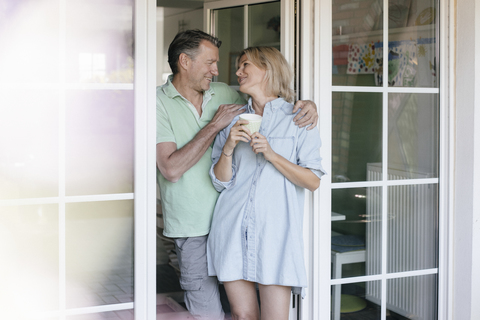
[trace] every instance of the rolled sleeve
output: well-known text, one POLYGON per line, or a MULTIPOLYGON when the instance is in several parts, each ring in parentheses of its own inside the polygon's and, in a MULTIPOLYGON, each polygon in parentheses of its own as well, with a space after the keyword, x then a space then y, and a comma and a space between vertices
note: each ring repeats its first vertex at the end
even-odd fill
POLYGON ((222 152, 223 147, 225 144, 229 133, 231 128, 236 121, 236 117, 230 125, 219 132, 216 137, 213 145, 212 152, 212 165, 209 172, 210 176, 212 180, 212 183, 217 191, 220 192, 224 190, 224 189, 228 189, 232 188, 235 184, 236 178, 236 167, 234 163, 232 163, 232 178, 227 182, 223 182, 217 179, 213 169, 219 160, 222 152))
POLYGON ((209 172, 214 188, 219 192, 223 191, 225 189, 229 189, 235 186, 236 180, 236 166, 232 164, 232 177, 230 181, 224 182, 221 181, 216 178, 214 171, 214 167, 216 163, 214 163, 211 167, 209 172))
POLYGON ((317 177, 321 178, 326 172, 323 168, 321 162, 322 158, 320 156, 321 139, 320 138, 318 129, 314 128, 313 130, 300 130, 298 145, 297 156, 297 164, 303 167, 310 169, 317 177))

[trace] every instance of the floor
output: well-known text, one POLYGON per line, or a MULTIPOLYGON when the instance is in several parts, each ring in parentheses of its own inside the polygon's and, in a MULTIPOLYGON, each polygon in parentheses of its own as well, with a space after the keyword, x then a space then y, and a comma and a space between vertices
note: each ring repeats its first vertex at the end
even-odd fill
MULTIPOLYGON (((341 313, 340 318, 342 320, 377 320, 381 318, 381 313, 380 306, 376 304, 372 303, 367 300, 367 304, 366 308, 362 310, 357 312, 347 313, 341 313)), ((365 290, 364 286, 355 284, 347 284, 342 286, 342 294, 346 294, 353 295, 363 298, 365 297, 365 290)), ((387 310, 386 320, 408 320, 408 318, 403 317, 387 310)))
MULTIPOLYGON (((95 277, 90 276, 71 278, 71 282, 67 284, 67 304, 69 308, 73 308, 129 302, 133 302, 133 270, 118 270, 103 274, 96 274, 95 277)), ((173 265, 168 253, 163 246, 159 244, 159 251, 157 255, 157 320, 176 320, 193 319, 186 309, 183 299, 183 293, 178 280, 178 272, 173 265)), ((123 310, 93 314, 73 316, 69 316, 67 320, 133 320, 133 310, 123 310)), ((354 313, 341 313, 341 320, 380 320, 380 310, 378 306, 369 303, 365 309, 354 313)), ((343 285, 342 293, 364 296, 364 289, 359 286, 354 286, 343 285)), ((230 310, 225 292, 221 285, 221 293, 222 303, 228 319, 230 310)), ((407 319, 387 311, 387 320, 403 320, 407 319)))

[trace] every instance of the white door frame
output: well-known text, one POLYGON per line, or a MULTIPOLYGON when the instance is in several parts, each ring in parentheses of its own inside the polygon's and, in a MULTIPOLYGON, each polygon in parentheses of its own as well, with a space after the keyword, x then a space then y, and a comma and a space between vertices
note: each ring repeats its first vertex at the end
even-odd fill
POLYGON ((156 320, 156 314, 156 139, 156 89, 156 0, 135 0, 135 46, 134 93, 135 115, 135 130, 134 199, 135 225, 134 238, 134 314, 136 320, 156 320))

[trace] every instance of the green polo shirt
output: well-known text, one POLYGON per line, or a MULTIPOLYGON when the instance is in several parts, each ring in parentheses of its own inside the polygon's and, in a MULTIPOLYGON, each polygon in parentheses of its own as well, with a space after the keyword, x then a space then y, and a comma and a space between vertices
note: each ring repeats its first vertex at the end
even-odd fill
MULTIPOLYGON (((202 158, 175 183, 170 182, 163 177, 157 167, 157 177, 160 188, 162 208, 164 219, 164 235, 168 237, 189 237, 205 235, 209 233, 214 207, 219 194, 213 187, 209 173, 212 162, 211 157, 212 147, 210 146, 202 158)), ((172 84, 170 76, 166 84, 156 88, 156 106, 157 128, 156 143, 167 142, 175 142, 179 149, 192 140, 199 131, 211 121, 220 105, 233 103, 246 104, 245 100, 234 90, 223 83, 211 83, 210 89, 204 92, 202 108, 202 114, 200 118, 194 106, 182 96, 178 92, 172 84)))

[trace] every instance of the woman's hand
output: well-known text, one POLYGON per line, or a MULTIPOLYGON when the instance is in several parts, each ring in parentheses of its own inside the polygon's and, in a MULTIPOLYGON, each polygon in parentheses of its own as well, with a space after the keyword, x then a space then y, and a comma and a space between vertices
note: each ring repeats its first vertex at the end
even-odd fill
POLYGON ((261 135, 259 132, 255 132, 252 136, 251 135, 252 139, 250 142, 251 147, 252 145, 252 149, 255 154, 262 153, 267 161, 272 161, 277 154, 273 151, 267 140, 265 136, 261 135))
POLYGON ((231 154, 239 141, 243 141, 248 143, 251 139, 250 134, 251 136, 251 134, 248 128, 244 126, 241 125, 244 124, 248 124, 248 120, 238 120, 231 129, 229 135, 225 144, 223 148, 223 152, 227 154, 231 154))

